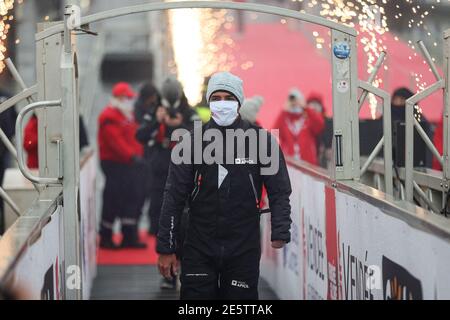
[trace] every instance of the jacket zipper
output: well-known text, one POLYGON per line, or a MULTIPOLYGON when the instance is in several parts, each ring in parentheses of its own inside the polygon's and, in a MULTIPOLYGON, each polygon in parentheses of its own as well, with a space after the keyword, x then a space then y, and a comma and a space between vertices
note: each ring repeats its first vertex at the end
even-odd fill
POLYGON ((191 196, 191 202, 193 202, 195 200, 199 193, 200 189, 200 187, 202 179, 202 175, 200 173, 197 177, 198 172, 197 170, 196 175, 195 181, 196 185, 195 188, 192 193, 191 196))
POLYGON ((253 177, 251 173, 249 173, 249 177, 250 181, 253 191, 255 197, 256 205, 257 209, 260 210, 260 203, 257 195, 257 191, 254 183, 253 177))

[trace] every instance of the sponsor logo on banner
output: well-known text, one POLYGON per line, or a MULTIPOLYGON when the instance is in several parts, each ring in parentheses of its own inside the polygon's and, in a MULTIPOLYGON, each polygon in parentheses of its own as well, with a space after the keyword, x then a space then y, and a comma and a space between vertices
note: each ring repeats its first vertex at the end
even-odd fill
POLYGON ((383 290, 383 298, 386 300, 423 300, 422 286, 421 281, 415 277, 403 267, 384 256, 382 257, 383 290))
POLYGON ((367 250, 365 252, 364 259, 362 259, 353 252, 351 246, 342 243, 342 279, 343 299, 348 300, 374 300, 374 292, 375 288, 367 285, 370 284, 375 271, 373 267, 367 263, 369 254, 367 250))
POLYGON ((54 274, 54 267, 52 264, 49 269, 46 272, 44 276, 43 282, 43 286, 41 290, 41 300, 55 300, 55 294, 54 296, 55 291, 54 274))
POLYGON ((283 251, 283 266, 298 276, 299 272, 299 267, 298 262, 299 258, 298 256, 300 251, 299 226, 294 222, 292 222, 291 227, 291 241, 288 246, 284 246, 283 251))
POLYGON ((308 283, 307 294, 307 298, 316 300, 326 298, 321 296, 321 294, 314 285, 317 282, 321 282, 325 281, 325 277, 326 263, 324 255, 324 235, 318 226, 312 224, 309 218, 310 217, 306 217, 306 232, 307 256, 306 254, 307 267, 309 270, 309 275, 312 275, 315 281, 310 286, 308 283))

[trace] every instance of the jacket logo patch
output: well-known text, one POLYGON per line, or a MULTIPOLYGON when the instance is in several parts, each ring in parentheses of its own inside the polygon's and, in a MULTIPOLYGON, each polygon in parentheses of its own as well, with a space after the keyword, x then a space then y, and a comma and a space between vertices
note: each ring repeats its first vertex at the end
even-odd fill
POLYGON ((190 273, 185 275, 187 276, 185 277, 206 277, 210 274, 204 273, 190 273))
POLYGON ((241 281, 233 280, 231 281, 231 285, 237 287, 247 289, 249 289, 249 285, 245 282, 241 281))
POLYGON ((254 164, 255 164, 255 161, 249 158, 236 158, 235 160, 235 164, 239 165, 254 164))

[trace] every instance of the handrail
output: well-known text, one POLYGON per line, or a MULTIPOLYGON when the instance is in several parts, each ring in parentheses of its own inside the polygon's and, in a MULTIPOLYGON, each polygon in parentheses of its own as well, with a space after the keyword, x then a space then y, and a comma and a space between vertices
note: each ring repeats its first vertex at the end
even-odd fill
POLYGON ((48 185, 55 185, 61 184, 61 178, 51 178, 39 177, 35 176, 30 172, 25 163, 24 158, 25 158, 23 146, 23 121, 26 114, 39 108, 48 107, 61 107, 61 100, 54 100, 52 101, 46 101, 36 102, 28 105, 22 109, 19 113, 17 117, 16 124, 16 129, 15 133, 16 137, 16 141, 17 159, 19 168, 23 175, 29 180, 37 184, 48 185))
MULTIPOLYGON (((138 13, 153 11, 176 9, 203 8, 229 9, 236 10, 244 10, 262 13, 272 14, 296 19, 330 28, 356 37, 356 30, 347 26, 328 20, 324 18, 279 7, 253 3, 240 3, 228 1, 180 1, 178 2, 172 2, 150 3, 119 8, 106 11, 82 17, 80 23, 84 25, 107 19, 138 13)), ((64 31, 64 24, 61 22, 36 34, 35 39, 38 41, 53 35, 64 31)))

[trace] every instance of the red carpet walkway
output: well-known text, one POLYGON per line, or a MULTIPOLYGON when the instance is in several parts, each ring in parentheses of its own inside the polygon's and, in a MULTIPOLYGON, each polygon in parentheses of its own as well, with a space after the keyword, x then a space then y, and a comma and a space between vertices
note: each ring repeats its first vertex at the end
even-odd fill
MULTIPOLYGON (((97 257, 97 264, 100 265, 156 265, 158 256, 155 250, 156 241, 155 237, 150 236, 144 231, 140 233, 141 241, 147 243, 147 249, 134 249, 112 250, 107 250, 98 248, 97 257)), ((114 241, 118 244, 121 240, 121 234, 114 235, 114 241)))

